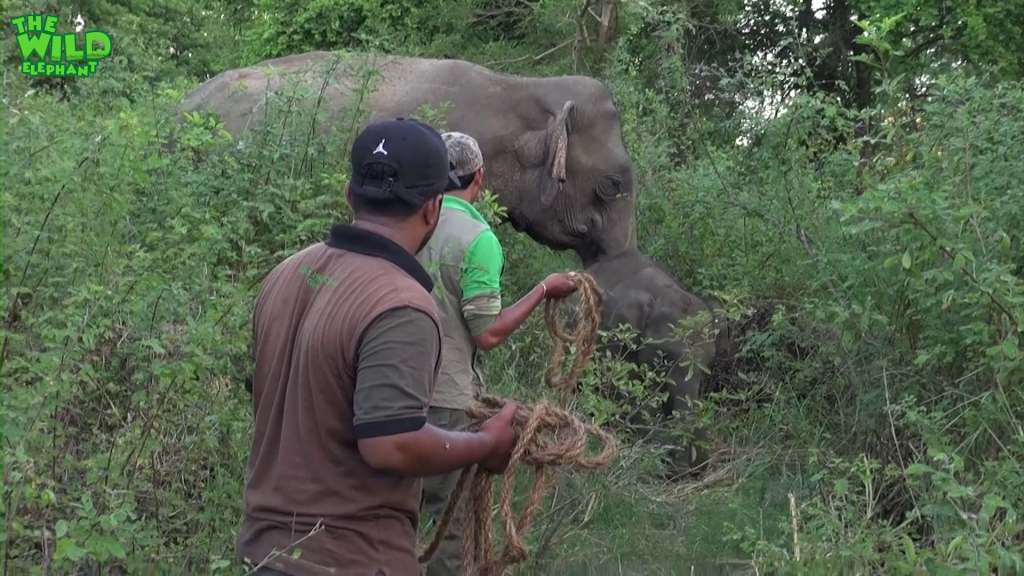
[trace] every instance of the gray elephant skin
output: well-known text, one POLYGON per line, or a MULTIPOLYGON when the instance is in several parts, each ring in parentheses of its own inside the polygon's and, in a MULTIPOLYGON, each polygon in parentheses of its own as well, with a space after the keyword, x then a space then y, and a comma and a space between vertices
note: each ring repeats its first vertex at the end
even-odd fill
POLYGON ((636 171, 623 143, 620 117, 606 84, 583 75, 539 78, 505 75, 466 61, 361 54, 340 56, 330 52, 312 52, 268 60, 247 68, 227 71, 213 77, 185 96, 178 108, 179 121, 183 112, 215 112, 221 117, 228 132, 237 137, 250 128, 264 125, 268 95, 280 94, 293 81, 308 88, 312 96, 305 100, 311 108, 317 105, 323 132, 343 122, 345 127, 387 118, 415 116, 424 105, 440 109, 446 129, 463 132, 477 138, 485 159, 484 187, 492 190, 507 209, 508 219, 516 230, 525 232, 534 240, 555 250, 575 250, 585 265, 636 246, 636 171), (357 103, 369 109, 369 118, 355 119, 353 112, 357 103), (376 70, 379 74, 364 91, 368 70, 376 70))
MULTIPOLYGON (((650 258, 631 250, 597 262, 586 270, 595 280, 601 291, 603 301, 602 330, 612 330, 621 325, 631 326, 641 337, 660 341, 632 350, 620 342, 610 342, 608 346, 615 355, 633 364, 653 366, 660 354, 670 365, 666 380, 667 396, 657 420, 663 421, 673 417, 675 411, 686 417, 690 412, 686 398, 699 399, 705 373, 695 365, 690 376, 690 360, 710 368, 716 355, 728 358, 732 355, 730 327, 721 302, 712 298, 702 298, 686 290, 665 270, 650 258), (691 330, 683 339, 673 337, 673 329, 681 324, 691 330), (684 322, 705 313, 704 320, 684 322)), ((708 459, 706 444, 710 439, 703 427, 695 426, 692 433, 698 442, 691 446, 670 448, 668 452, 672 472, 676 474, 700 469, 708 459)), ((673 446, 661 433, 654 433, 655 440, 673 446)), ((654 426, 659 422, 634 421, 630 423, 654 426)), ((612 397, 624 401, 620 392, 608 391, 612 397)))

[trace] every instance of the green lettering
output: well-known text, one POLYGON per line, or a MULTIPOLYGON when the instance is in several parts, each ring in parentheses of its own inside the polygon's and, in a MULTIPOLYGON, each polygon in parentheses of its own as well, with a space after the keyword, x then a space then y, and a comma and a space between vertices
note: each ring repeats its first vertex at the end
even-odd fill
POLYGON ((87 58, 90 60, 99 60, 108 57, 111 52, 112 46, 110 38, 106 33, 99 31, 90 31, 85 34, 85 44, 87 52, 87 58), (99 47, 97 50, 97 44, 99 47))
POLYGON ((41 15, 28 15, 28 32, 41 32, 43 20, 41 15))
POLYGON ((52 76, 56 68, 56 65, 52 64, 46 64, 45 67, 45 75, 48 76, 52 76))
POLYGON ((90 73, 95 73, 97 68, 97 62, 91 61, 92 62, 88 62, 89 68, 90 73))
POLYGON ((64 34, 64 42, 65 60, 69 62, 77 62, 85 59, 85 53, 83 50, 79 50, 77 46, 77 40, 74 33, 64 34))
POLYGON ((82 66, 78 66, 77 69, 77 76, 80 77, 86 77, 88 76, 90 71, 88 67, 82 66))
POLYGON ((18 44, 22 54, 23 60, 28 61, 33 53, 37 54, 40 60, 45 59, 45 55, 51 39, 51 35, 46 33, 42 33, 32 36, 27 33, 17 35, 18 44))
POLYGON ((32 74, 31 69, 32 63, 26 61, 22 63, 22 65, 21 70, 23 74, 30 75, 32 74))
POLYGON ((73 64, 69 63, 64 66, 65 75, 69 76, 73 76, 77 75, 76 68, 73 64))
POLYGON ((16 28, 18 34, 22 34, 26 32, 25 27, 25 17, 24 16, 16 18, 11 20, 12 25, 16 28))
POLYGON ((45 19, 45 24, 43 29, 47 32, 52 34, 56 34, 56 26, 59 20, 57 16, 47 15, 45 19))
POLYGON ((52 40, 50 44, 50 62, 60 62, 61 60, 62 43, 63 39, 61 36, 55 36, 52 40))
POLYGON ((55 67, 55 74, 53 75, 60 76, 64 76, 66 71, 66 66, 63 64, 56 64, 55 67))

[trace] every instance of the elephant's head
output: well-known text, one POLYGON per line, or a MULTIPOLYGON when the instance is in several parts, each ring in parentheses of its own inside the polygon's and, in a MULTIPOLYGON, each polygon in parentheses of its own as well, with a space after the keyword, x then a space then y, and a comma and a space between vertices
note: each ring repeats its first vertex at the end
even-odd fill
POLYGON ((533 189, 517 195, 518 201, 510 205, 509 216, 515 229, 524 231, 536 241, 555 249, 573 249, 581 258, 585 265, 636 247, 636 224, 637 178, 633 163, 624 146, 619 114, 606 87, 593 79, 567 78, 577 84, 572 91, 575 98, 560 100, 546 111, 546 121, 528 134, 520 149, 520 163, 530 174, 518 183, 533 189), (579 83, 585 83, 586 90, 580 90, 579 83))

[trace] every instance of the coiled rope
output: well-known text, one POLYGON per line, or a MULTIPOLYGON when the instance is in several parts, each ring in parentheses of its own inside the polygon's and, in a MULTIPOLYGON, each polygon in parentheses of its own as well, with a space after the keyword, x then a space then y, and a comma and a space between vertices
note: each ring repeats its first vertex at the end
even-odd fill
MULTIPOLYGON (((618 452, 614 437, 609 433, 570 414, 566 409, 574 395, 579 378, 591 360, 596 346, 602 305, 600 293, 593 278, 588 273, 572 273, 580 295, 578 322, 572 333, 567 333, 559 326, 558 313, 566 300, 547 300, 545 310, 546 329, 556 345, 545 377, 548 388, 561 394, 558 406, 545 401, 532 405, 519 404, 514 417, 513 427, 517 435, 517 442, 502 482, 499 512, 506 537, 504 547, 499 553, 492 536, 492 511, 494 475, 474 466, 464 469, 453 491, 446 509, 430 543, 420 554, 419 562, 424 565, 433 557, 448 531, 453 517, 467 490, 469 495, 462 547, 465 575, 500 576, 510 566, 526 559, 529 554, 524 537, 543 497, 556 478, 551 468, 592 470, 606 467, 618 452), (513 513, 512 501, 516 472, 522 466, 532 466, 535 472, 534 485, 527 503, 517 519, 513 513), (576 356, 568 372, 563 373, 567 344, 576 344, 576 356), (598 454, 587 457, 587 444, 590 437, 598 438, 602 446, 598 454)), ((477 426, 497 414, 509 400, 486 395, 466 412, 477 426)))

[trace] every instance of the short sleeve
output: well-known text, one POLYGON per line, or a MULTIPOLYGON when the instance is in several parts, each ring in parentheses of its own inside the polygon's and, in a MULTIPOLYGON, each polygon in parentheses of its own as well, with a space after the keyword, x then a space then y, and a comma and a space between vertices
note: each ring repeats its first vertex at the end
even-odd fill
POLYGON ((358 351, 354 397, 354 434, 357 439, 363 439, 412 432, 420 429, 426 423, 426 413, 434 385, 434 370, 440 358, 441 341, 439 328, 432 318, 420 310, 405 307, 388 311, 379 316, 364 332, 358 351))
POLYGON ((493 231, 487 230, 477 236, 468 248, 463 258, 461 281, 462 295, 461 308, 464 316, 474 336, 485 330, 501 311, 501 279, 504 263, 502 247, 493 231))

